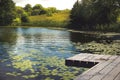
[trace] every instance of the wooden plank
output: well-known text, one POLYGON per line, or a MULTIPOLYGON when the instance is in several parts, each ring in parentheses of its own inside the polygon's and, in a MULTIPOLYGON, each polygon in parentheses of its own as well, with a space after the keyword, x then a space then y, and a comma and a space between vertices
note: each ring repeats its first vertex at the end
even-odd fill
POLYGON ((109 56, 112 56, 110 55, 103 55, 93 54, 93 55, 87 58, 83 59, 83 61, 87 61, 86 62, 88 61, 95 62, 100 62, 108 60, 109 56))
POLYGON ((94 76, 94 74, 95 76, 97 72, 98 72, 108 65, 114 60, 118 57, 114 56, 109 57, 111 56, 106 56, 104 56, 107 58, 108 57, 109 59, 109 61, 101 62, 103 63, 98 64, 87 71, 77 77, 75 80, 88 80, 94 76))
POLYGON ((76 60, 80 61, 84 59, 85 58, 87 58, 93 54, 81 53, 79 54, 74 56, 66 59, 67 60, 76 60))
POLYGON ((76 55, 72 57, 65 59, 67 60, 80 61, 86 61, 86 62, 88 61, 91 62, 89 61, 94 62, 99 62, 107 60, 108 56, 111 56, 109 55, 104 55, 92 54, 82 53, 77 55, 76 55))
POLYGON ((104 77, 114 68, 120 63, 120 58, 119 57, 117 58, 111 63, 107 66, 102 69, 101 71, 97 72, 98 73, 89 80, 102 80, 103 76, 104 77))
POLYGON ((116 76, 115 80, 120 80, 120 73, 116 76))
POLYGON ((112 80, 117 79, 115 80, 120 80, 120 56, 105 55, 91 54, 86 54, 82 53, 84 54, 80 54, 67 59, 66 58, 66 63, 67 63, 69 67, 69 65, 71 66, 89 67, 87 68, 91 67, 92 68, 80 75, 75 79, 73 80, 112 80), (92 66, 94 66, 93 68, 92 66))
MULTIPOLYGON (((105 76, 102 80, 114 80, 116 77, 120 73, 120 63, 116 67, 114 67, 114 69, 105 76)), ((120 62, 120 59, 119 59, 119 62, 120 62)), ((120 57, 119 57, 120 58, 120 57)))

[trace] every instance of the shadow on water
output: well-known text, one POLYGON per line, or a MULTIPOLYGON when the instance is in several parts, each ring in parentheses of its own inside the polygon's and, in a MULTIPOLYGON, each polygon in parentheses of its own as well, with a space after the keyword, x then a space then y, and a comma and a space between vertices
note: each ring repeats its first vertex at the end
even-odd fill
POLYGON ((17 37, 16 33, 16 29, 6 28, 0 28, 0 80, 7 80, 12 79, 14 78, 5 74, 8 72, 13 72, 15 69, 11 67, 7 66, 7 65, 12 63, 8 52, 15 46, 12 45, 15 45, 17 37))
MULTIPOLYGON (((9 57, 8 53, 6 52, 9 51, 11 48, 12 50, 13 45, 15 45, 17 37, 16 33, 16 29, 5 28, 1 28, 0 31, 0 54, 6 56, 4 57, 9 57), (8 50, 8 48, 9 48, 9 49, 8 50)), ((1 56, 0 58, 2 58, 1 56)))

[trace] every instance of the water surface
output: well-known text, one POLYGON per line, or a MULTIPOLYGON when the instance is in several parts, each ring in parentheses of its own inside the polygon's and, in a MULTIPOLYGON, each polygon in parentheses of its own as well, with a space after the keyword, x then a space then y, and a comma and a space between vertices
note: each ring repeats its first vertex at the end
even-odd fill
POLYGON ((69 67, 65 66, 65 58, 67 58, 79 53, 71 42, 70 38, 70 34, 68 31, 54 30, 47 29, 43 28, 1 28, 0 31, 0 80, 28 80, 26 79, 31 80, 70 80, 74 79, 77 75, 84 71, 84 69, 83 68, 69 67))
POLYGON ((73 80, 76 76, 81 74, 82 72, 86 70, 85 68, 69 67, 65 66, 65 59, 69 57, 73 56, 82 52, 104 54, 104 53, 111 54, 118 54, 119 56, 120 50, 120 36, 119 34, 115 35, 106 35, 96 34, 84 33, 72 32, 65 30, 57 30, 42 28, 0 28, 0 80, 73 80))

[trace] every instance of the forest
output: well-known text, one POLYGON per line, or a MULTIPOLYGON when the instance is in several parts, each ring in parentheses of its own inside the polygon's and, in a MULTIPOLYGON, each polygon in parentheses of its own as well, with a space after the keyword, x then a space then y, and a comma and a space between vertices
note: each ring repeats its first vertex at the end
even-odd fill
POLYGON ((105 31, 120 31, 120 1, 118 0, 83 0, 81 1, 77 1, 74 5, 71 11, 70 17, 71 19, 69 24, 69 28, 75 29, 86 30, 98 30, 102 31, 100 30, 105 31))

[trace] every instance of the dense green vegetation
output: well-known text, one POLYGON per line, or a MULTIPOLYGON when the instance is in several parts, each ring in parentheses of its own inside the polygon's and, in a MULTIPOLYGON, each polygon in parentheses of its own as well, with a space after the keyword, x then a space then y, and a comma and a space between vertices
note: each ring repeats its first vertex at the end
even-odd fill
POLYGON ((69 10, 63 10, 65 11, 61 11, 57 13, 53 13, 52 15, 45 14, 41 15, 31 16, 29 18, 29 22, 28 23, 24 23, 21 25, 26 26, 36 26, 49 27, 62 27, 66 26, 69 20, 69 10))
POLYGON ((119 29, 120 32, 120 27, 117 26, 120 26, 120 23, 117 22, 118 16, 119 18, 120 10, 120 1, 118 0, 81 0, 81 2, 77 1, 74 5, 71 11, 71 15, 70 16, 71 20, 69 26, 69 28, 75 29, 86 30, 107 30, 105 31, 109 30, 113 30, 114 28, 116 29, 114 30, 119 29), (107 29, 106 28, 107 26, 107 29))
POLYGON ((55 27, 62 27, 66 26, 69 20, 69 16, 70 10, 65 9, 67 10, 58 10, 54 7, 52 7, 44 8, 41 4, 37 4, 34 6, 32 8, 30 4, 28 4, 22 9, 24 9, 24 13, 25 12, 29 15, 29 19, 28 17, 22 18, 27 20, 25 21, 23 21, 21 25, 24 26, 37 26, 48 27, 52 27, 50 26, 55 27))
POLYGON ((58 10, 54 7, 52 7, 44 8, 41 4, 37 4, 32 7, 31 4, 26 4, 25 7, 15 6, 15 4, 12 0, 6 1, 7 0, 2 0, 0 3, 1 7, 0 8, 1 13, 0 14, 0 26, 11 26, 9 25, 16 26, 20 26, 18 25, 27 26, 41 26, 45 27, 48 26, 52 26, 56 27, 61 26, 63 27, 64 26, 68 23, 69 17, 69 12, 71 11, 67 10, 58 10))
POLYGON ((13 1, 11 0, 0 0, 0 26, 4 26, 9 25, 13 22, 13 20, 15 17, 15 5, 13 1))
POLYGON ((74 5, 70 13, 70 10, 58 10, 54 7, 52 7, 44 8, 41 4, 37 4, 32 7, 31 4, 26 4, 25 7, 15 6, 14 2, 11 0, 7 1, 5 0, 1 0, 0 5, 1 5, 0 10, 1 11, 0 16, 0 26, 6 26, 10 25, 15 26, 21 25, 22 26, 34 26, 51 27, 65 27, 66 25, 71 29, 84 30, 101 31, 109 31, 120 32, 120 1, 118 0, 85 0, 77 1, 74 5))

